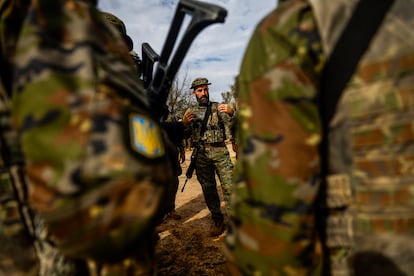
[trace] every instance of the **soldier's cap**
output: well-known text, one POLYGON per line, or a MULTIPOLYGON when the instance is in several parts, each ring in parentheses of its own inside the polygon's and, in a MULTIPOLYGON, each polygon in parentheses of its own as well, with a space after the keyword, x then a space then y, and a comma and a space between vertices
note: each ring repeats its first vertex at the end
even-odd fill
POLYGON ((199 86, 202 85, 210 85, 211 83, 210 84, 207 78, 196 78, 192 83, 190 89, 194 89, 199 86))
POLYGON ((127 45, 130 52, 133 48, 133 41, 129 35, 127 35, 126 28, 124 22, 116 16, 108 12, 104 12, 102 11, 101 13, 108 22, 116 28, 124 39, 127 45))

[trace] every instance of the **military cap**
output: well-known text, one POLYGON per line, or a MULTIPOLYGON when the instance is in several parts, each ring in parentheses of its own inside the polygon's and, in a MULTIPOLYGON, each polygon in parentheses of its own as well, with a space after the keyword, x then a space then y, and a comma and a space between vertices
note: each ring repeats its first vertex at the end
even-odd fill
POLYGON ((211 83, 210 84, 207 78, 196 78, 192 83, 190 89, 193 89, 197 87, 197 86, 204 85, 210 85, 211 83))
POLYGON ((127 34, 125 25, 121 19, 110 13, 106 12, 101 12, 105 19, 118 30, 124 39, 126 44, 127 44, 129 50, 131 51, 133 48, 133 40, 127 34))

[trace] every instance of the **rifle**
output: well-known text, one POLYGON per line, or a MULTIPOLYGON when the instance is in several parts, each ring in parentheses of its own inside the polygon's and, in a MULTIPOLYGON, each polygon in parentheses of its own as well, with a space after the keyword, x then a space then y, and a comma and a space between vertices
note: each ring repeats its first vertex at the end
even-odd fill
POLYGON ((186 175, 186 179, 184 184, 181 190, 182 193, 188 181, 192 176, 196 166, 196 161, 202 142, 201 140, 204 134, 206 127, 208 119, 211 113, 211 102, 207 105, 207 109, 204 115, 200 131, 200 136, 194 149, 192 153, 189 167, 187 168, 186 175))
POLYGON ((197 144, 192 153, 191 158, 190 164, 188 168, 187 167, 186 175, 186 179, 184 184, 181 190, 181 192, 183 192, 187 183, 189 179, 191 179, 195 169, 196 159, 198 155, 199 149, 199 144, 197 144))
POLYGON ((156 116, 159 119, 163 117, 168 96, 174 78, 191 44, 197 35, 206 27, 215 23, 223 23, 227 14, 227 10, 217 5, 204 2, 192 0, 180 0, 177 6, 167 37, 160 55, 155 52, 148 43, 142 43, 143 75, 144 86, 147 90, 150 101, 150 105, 156 116), (191 15, 191 20, 183 34, 179 45, 176 48, 175 45, 185 14, 191 15), (158 61, 155 73, 153 75, 153 64, 158 61), (174 54, 171 58, 172 50, 175 48, 174 54))

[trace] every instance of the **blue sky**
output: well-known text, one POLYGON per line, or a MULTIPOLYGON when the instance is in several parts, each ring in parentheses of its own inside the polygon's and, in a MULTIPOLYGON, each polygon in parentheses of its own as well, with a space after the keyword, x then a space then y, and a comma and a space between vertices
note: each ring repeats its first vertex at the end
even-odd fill
MULTIPOLYGON (((273 0, 208 0, 207 2, 221 6, 227 9, 228 13, 224 24, 213 24, 200 33, 192 44, 177 76, 178 80, 182 82, 186 74, 189 82, 197 77, 207 77, 212 84, 210 88, 210 96, 213 100, 221 101, 221 92, 229 91, 240 68, 240 63, 249 39, 257 23, 276 6, 277 1, 273 0)), ((177 5, 178 0, 99 0, 99 8, 104 11, 110 12, 122 19, 126 25, 127 32, 134 41, 134 49, 141 57, 141 43, 148 42, 156 52, 160 53, 177 5)))

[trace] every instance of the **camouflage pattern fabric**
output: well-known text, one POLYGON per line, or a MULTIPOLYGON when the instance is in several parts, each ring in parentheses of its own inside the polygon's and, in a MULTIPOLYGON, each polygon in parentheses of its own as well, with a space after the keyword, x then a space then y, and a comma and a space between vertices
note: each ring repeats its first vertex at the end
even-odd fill
POLYGON ((247 48, 237 82, 237 89, 239 103, 236 138, 239 146, 238 160, 236 164, 230 212, 232 220, 226 239, 229 267, 233 275, 304 275, 318 275, 321 267, 322 254, 315 227, 315 202, 319 184, 318 175, 320 171, 318 149, 321 133, 318 110, 313 100, 317 94, 316 87, 319 73, 324 61, 320 40, 310 5, 305 1, 279 1, 278 8, 261 21, 254 32, 247 48))
POLYGON ((28 202, 28 189, 22 165, 23 161, 20 144, 16 133, 13 129, 10 118, 10 100, 8 96, 11 92, 12 74, 11 58, 14 54, 16 42, 23 21, 26 16, 30 1, 17 1, 1 0, 0 5, 0 54, 1 62, 0 69, 0 145, 1 149, 0 164, 1 177, 0 194, 0 275, 74 275, 85 274, 85 263, 67 259, 58 251, 50 240, 43 221, 30 206, 28 202))
MULTIPOLYGON (((378 31, 375 35, 369 48, 360 62, 354 76, 343 93, 335 115, 330 124, 330 179, 334 179, 332 187, 334 198, 331 203, 347 206, 346 213, 337 215, 336 221, 330 221, 332 226, 331 235, 328 239, 332 246, 340 247, 346 263, 351 264, 347 273, 359 275, 413 275, 414 267, 414 224, 413 185, 412 181, 414 173, 411 168, 412 152, 414 138, 412 134, 414 77, 414 46, 407 42, 414 38, 412 30, 414 23, 413 15, 414 1, 395 1, 378 31), (340 225, 345 226, 348 231, 338 231, 340 225)), ((346 11, 354 8, 355 2, 339 1, 335 4, 322 1, 311 1, 326 49, 331 49, 340 27, 338 17, 346 18, 346 11), (328 10, 337 17, 326 16, 328 10)))
MULTIPOLYGON (((261 21, 252 37, 243 61, 238 83, 240 104, 237 138, 241 149, 236 169, 233 204, 231 210, 234 223, 226 240, 231 269, 249 275, 301 275, 318 274, 321 261, 314 220, 316 190, 319 182, 319 157, 317 147, 320 141, 320 122, 316 100, 319 74, 326 58, 331 52, 357 1, 337 1, 309 0, 310 4, 302 0, 281 1, 278 8, 261 21)), ((412 275, 414 261, 412 188, 412 132, 411 127, 413 104, 414 47, 406 42, 412 39, 414 1, 396 1, 343 94, 330 127, 330 174, 327 179, 328 185, 327 203, 331 211, 328 218, 328 244, 332 275, 412 275)))
POLYGON ((64 257, 54 245, 49 236, 43 220, 32 209, 28 203, 27 194, 27 186, 21 166, 17 165, 10 165, 10 161, 22 155, 16 152, 19 148, 15 134, 10 127, 7 98, 3 97, 0 106, 2 120, 1 118, 2 141, 1 146, 4 154, 7 152, 10 158, 6 164, 2 158, 1 167, 0 204, 0 275, 39 275, 43 276, 64 275, 77 275, 85 271, 86 267, 84 262, 76 260, 70 260, 64 257))
POLYGON ((221 212, 220 199, 218 194, 215 173, 217 173, 221 186, 225 203, 226 203, 226 208, 229 208, 232 183, 233 164, 231 161, 229 152, 223 143, 223 146, 215 147, 201 146, 196 163, 196 174, 198 182, 201 184, 205 201, 212 215, 212 219, 215 221, 219 221, 223 220, 223 216, 221 212))
POLYGON ((175 176, 166 153, 165 135, 151 118, 145 93, 137 77, 133 61, 126 46, 117 31, 110 27, 95 6, 88 1, 45 1, 35 1, 28 12, 17 41, 16 54, 13 59, 13 94, 11 112, 14 126, 19 135, 26 163, 25 170, 29 185, 29 202, 47 228, 47 235, 66 257, 88 259, 89 270, 105 276, 122 268, 124 272, 150 274, 152 269, 153 253, 156 239, 154 235, 154 219, 158 212, 165 185, 175 176))
POLYGON ((192 83, 190 89, 194 89, 198 86, 203 85, 209 85, 211 84, 208 80, 207 78, 196 78, 192 83))
POLYGON ((223 221, 223 216, 220 205, 220 199, 217 191, 215 173, 218 175, 222 189, 224 199, 226 204, 227 209, 230 205, 230 197, 232 186, 233 164, 230 158, 230 155, 225 143, 226 138, 225 127, 230 121, 229 115, 223 112, 218 112, 218 103, 212 101, 211 114, 207 121, 205 133, 200 140, 200 134, 201 126, 207 107, 199 105, 193 108, 189 108, 186 112, 191 110, 195 114, 197 118, 186 130, 186 138, 190 136, 194 147, 198 142, 202 143, 196 161, 196 174, 198 182, 201 184, 205 201, 212 215, 213 221, 223 221))
MULTIPOLYGON (((18 195, 24 195, 24 190, 19 193, 13 183, 7 166, 2 154, 0 157, 0 242, 0 275, 38 275, 39 267, 39 263, 35 248, 34 239, 27 226, 27 221, 23 214, 23 210, 28 210, 27 202, 22 202, 18 195)), ((2 138, 6 127, 8 114, 5 103, 6 99, 3 87, 0 82, 0 92, 2 96, 0 103, 0 118, 2 134, 2 138)), ((5 145, 3 138, 0 144, 3 153, 5 145)))
MULTIPOLYGON (((227 124, 231 121, 230 116, 227 114, 222 112, 218 112, 218 102, 212 102, 211 113, 206 125, 206 129, 202 138, 201 136, 201 142, 205 144, 221 143, 226 140, 226 133, 225 129, 227 124)), ((208 107, 204 106, 198 105, 196 107, 187 109, 186 112, 191 111, 195 114, 196 118, 195 122, 186 129, 186 136, 191 136, 192 143, 194 144, 200 141, 200 136, 201 124, 205 113, 208 107)))

